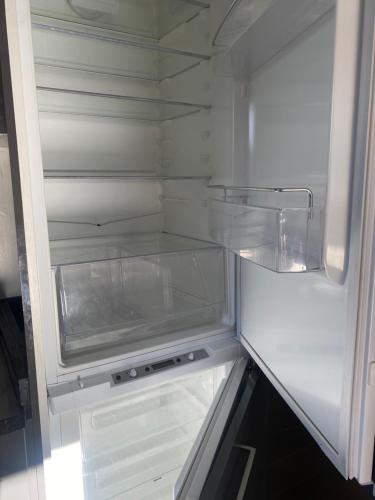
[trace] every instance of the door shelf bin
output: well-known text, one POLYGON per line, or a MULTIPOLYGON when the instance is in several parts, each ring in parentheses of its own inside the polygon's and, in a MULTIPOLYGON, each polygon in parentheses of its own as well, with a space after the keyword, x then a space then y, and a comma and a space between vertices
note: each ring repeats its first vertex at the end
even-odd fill
POLYGON ((57 303, 62 360, 66 364, 74 364, 77 356, 93 353, 103 349, 121 345, 125 351, 134 349, 134 344, 145 340, 149 342, 152 337, 171 334, 204 326, 221 324, 225 313, 224 250, 212 245, 205 248, 163 252, 139 256, 123 250, 120 258, 57 265, 53 266, 56 285, 57 303))
POLYGON ((305 272, 321 269, 322 264, 323 212, 320 208, 273 208, 258 206, 252 206, 231 200, 209 199, 209 220, 211 236, 215 241, 244 258, 261 266, 276 272, 305 272))

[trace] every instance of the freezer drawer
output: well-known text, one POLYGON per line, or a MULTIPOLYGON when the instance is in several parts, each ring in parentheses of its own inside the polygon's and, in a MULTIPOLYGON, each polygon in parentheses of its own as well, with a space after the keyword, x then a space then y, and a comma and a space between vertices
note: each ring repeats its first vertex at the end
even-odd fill
MULTIPOLYGON (((81 379, 78 386, 65 387, 65 396, 61 387, 50 388, 50 420, 52 453, 46 469, 47 499, 56 500, 69 498, 90 500, 116 498, 130 498, 134 500, 184 498, 179 496, 202 452, 213 451, 212 446, 218 442, 246 371, 247 358, 236 341, 203 347, 191 347, 191 351, 179 352, 169 358, 154 356, 141 366, 132 365, 119 372, 107 374, 109 378, 107 384, 97 376, 96 381, 81 379), (202 446, 211 435, 211 446, 202 446), (103 392, 103 385, 110 386, 103 392)), ((201 470, 208 472, 212 456, 202 464, 201 470)))

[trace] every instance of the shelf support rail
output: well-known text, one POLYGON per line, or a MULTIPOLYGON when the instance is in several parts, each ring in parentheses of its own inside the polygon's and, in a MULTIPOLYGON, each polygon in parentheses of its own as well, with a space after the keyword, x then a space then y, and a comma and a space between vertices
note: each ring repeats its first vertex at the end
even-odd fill
POLYGON ((224 192, 224 198, 227 202, 228 195, 228 191, 241 191, 262 192, 283 193, 287 192, 294 193, 306 193, 308 197, 308 207, 310 211, 310 218, 312 215, 312 210, 314 206, 314 199, 312 190, 308 188, 299 188, 295 187, 291 188, 269 187, 260 187, 238 186, 214 185, 209 185, 208 188, 215 189, 222 189, 224 192))

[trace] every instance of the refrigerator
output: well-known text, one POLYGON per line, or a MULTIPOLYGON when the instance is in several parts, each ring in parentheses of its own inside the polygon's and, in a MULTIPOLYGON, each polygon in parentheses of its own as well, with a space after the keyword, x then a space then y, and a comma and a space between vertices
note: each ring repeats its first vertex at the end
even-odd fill
MULTIPOLYGON (((237 402, 247 394, 249 406, 258 370, 263 372, 343 476, 372 484, 375 428, 374 255, 375 188, 373 78, 375 4, 370 0, 1 0, 3 78, 8 97, 7 124, 13 187, 19 189, 23 209, 16 214, 25 229, 18 233, 23 299, 30 313, 25 319, 32 334, 32 355, 35 366, 43 457, 38 480, 39 495, 48 499, 199 499, 237 402)), ((249 447, 248 476, 257 454, 249 447)))

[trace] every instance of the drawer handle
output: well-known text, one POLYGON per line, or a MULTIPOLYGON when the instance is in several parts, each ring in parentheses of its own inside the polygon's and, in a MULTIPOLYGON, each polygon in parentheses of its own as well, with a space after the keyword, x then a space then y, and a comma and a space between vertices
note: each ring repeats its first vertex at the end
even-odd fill
POLYGON ((246 490, 251 471, 255 457, 256 449, 252 447, 244 445, 238 444, 234 444, 233 448, 241 449, 247 451, 249 455, 244 471, 241 481, 236 500, 243 500, 246 490))

